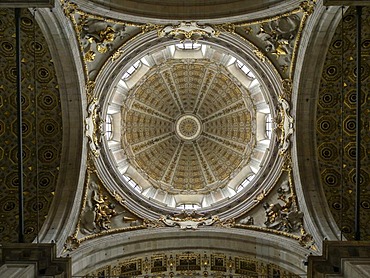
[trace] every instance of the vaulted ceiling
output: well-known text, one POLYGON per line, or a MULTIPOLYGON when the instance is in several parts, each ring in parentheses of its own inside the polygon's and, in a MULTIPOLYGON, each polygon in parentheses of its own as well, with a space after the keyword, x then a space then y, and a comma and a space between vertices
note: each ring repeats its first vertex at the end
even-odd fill
MULTIPOLYGON (((150 273, 185 274, 186 266, 210 275, 225 274, 304 273, 303 257, 310 252, 320 252, 322 238, 336 239, 353 237, 355 129, 355 40, 354 9, 342 10, 338 7, 323 8, 322 1, 256 1, 251 5, 244 5, 244 1, 189 2, 177 1, 143 2, 127 1, 121 6, 114 1, 57 1, 54 10, 22 11, 23 116, 26 240, 56 241, 60 253, 75 257, 75 275, 98 274, 142 275, 150 273)), ((12 11, 2 9, 0 13, 1 60, 0 131, 0 170, 0 238, 2 242, 17 241, 17 171, 15 121, 14 28, 12 11)), ((369 239, 369 139, 367 135, 370 120, 365 112, 362 119, 361 219, 363 239, 369 239)), ((363 9, 363 110, 368 112, 369 93, 369 10, 363 9)))

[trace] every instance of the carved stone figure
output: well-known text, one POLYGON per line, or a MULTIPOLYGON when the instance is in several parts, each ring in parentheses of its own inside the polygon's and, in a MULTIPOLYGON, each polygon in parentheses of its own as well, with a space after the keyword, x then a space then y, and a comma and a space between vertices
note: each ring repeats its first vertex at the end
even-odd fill
POLYGON ((293 196, 285 197, 285 195, 280 195, 279 198, 281 200, 286 204, 282 205, 281 203, 270 204, 266 203, 264 204, 266 219, 265 223, 264 223, 267 227, 281 231, 288 232, 293 232, 298 230, 301 228, 303 219, 303 212, 299 211, 294 208, 293 196))
POLYGON ((256 36, 265 42, 265 51, 274 54, 278 59, 282 56, 286 56, 287 63, 290 59, 290 54, 292 53, 294 46, 294 40, 296 36, 300 24, 300 20, 299 16, 295 15, 291 15, 289 16, 280 18, 276 20, 269 22, 264 23, 260 25, 260 29, 256 36))
POLYGON ((240 224, 249 225, 254 225, 254 220, 253 216, 248 216, 246 217, 241 220, 240 219, 240 224))
POLYGON ((125 26, 122 24, 111 24, 104 21, 99 20, 95 19, 90 19, 84 16, 82 16, 79 23, 80 27, 80 38, 84 51, 87 52, 92 49, 90 48, 94 43, 96 46, 96 50, 101 53, 104 53, 112 49, 113 41, 117 38, 124 38, 125 26))
POLYGON ((101 230, 107 230, 111 228, 110 224, 110 220, 112 216, 116 215, 115 206, 115 205, 109 202, 108 201, 108 197, 106 196, 99 196, 99 200, 95 200, 96 202, 94 209, 95 213, 95 219, 94 221, 96 226, 101 230))
POLYGON ((218 32, 210 26, 205 26, 207 25, 201 26, 194 22, 182 22, 178 25, 169 25, 158 31, 158 37, 172 37, 178 39, 182 42, 186 40, 196 41, 203 37, 210 37, 217 36, 218 32))
POLYGON ((115 205, 109 201, 108 197, 100 194, 97 190, 97 186, 93 181, 91 186, 93 189, 91 193, 90 198, 86 201, 86 205, 83 213, 81 219, 81 232, 85 234, 89 234, 96 233, 101 231, 111 229, 111 218, 117 214, 115 209, 115 205))

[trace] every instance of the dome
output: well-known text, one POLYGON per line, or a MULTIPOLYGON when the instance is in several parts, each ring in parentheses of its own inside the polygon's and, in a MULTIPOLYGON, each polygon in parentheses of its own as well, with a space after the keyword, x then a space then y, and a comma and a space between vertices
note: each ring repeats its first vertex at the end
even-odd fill
POLYGON ((170 44, 131 62, 124 72, 113 94, 117 104, 108 106, 106 136, 109 145, 116 145, 117 150, 111 153, 125 184, 139 192, 147 199, 168 207, 200 209, 231 198, 250 184, 261 168, 265 153, 270 144, 271 124, 270 109, 265 100, 260 84, 252 69, 234 56, 215 46, 191 42, 170 44))
POLYGON ((225 68, 206 60, 198 60, 192 63, 188 60, 175 61, 169 60, 163 64, 151 68, 144 78, 143 82, 130 90, 122 112, 122 129, 126 132, 122 133, 122 144, 132 164, 143 172, 154 187, 161 188, 170 193, 177 194, 185 192, 194 193, 208 193, 216 188, 223 187, 235 171, 239 171, 249 160, 254 143, 255 126, 252 129, 252 121, 255 117, 249 96, 245 93, 243 98, 242 90, 229 77, 225 68))

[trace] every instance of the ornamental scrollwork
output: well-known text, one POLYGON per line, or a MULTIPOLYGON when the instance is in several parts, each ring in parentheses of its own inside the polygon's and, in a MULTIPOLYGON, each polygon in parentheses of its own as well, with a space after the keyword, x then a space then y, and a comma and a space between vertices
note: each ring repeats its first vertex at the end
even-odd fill
POLYGON ((308 233, 302 228, 301 230, 301 234, 299 238, 299 244, 304 247, 308 249, 317 250, 316 245, 315 247, 315 242, 312 235, 308 233))
POLYGON ((306 15, 311 15, 313 13, 315 6, 317 0, 312 0, 314 1, 310 0, 312 1, 304 1, 300 4, 300 8, 303 10, 306 15))
MULTIPOLYGON (((125 32, 126 28, 124 24, 113 23, 109 23, 105 21, 96 19, 91 19, 86 15, 82 15, 77 23, 78 23, 78 27, 81 44, 86 56, 90 52, 94 53, 97 51, 102 54, 112 49, 114 40, 118 39, 122 39, 126 36, 125 32)), ((96 58, 93 55, 90 60, 86 60, 90 62, 96 58)))
POLYGON ((84 64, 84 70, 88 80, 94 80, 104 65, 112 60, 117 59, 123 51, 123 47, 131 40, 142 34, 151 30, 152 29, 161 28, 157 25, 145 24, 123 21, 90 13, 84 10, 75 3, 65 0, 61 0, 63 9, 65 16, 69 19, 73 26, 80 49, 81 56, 84 64))
POLYGON ((292 116, 290 114, 290 105, 288 101, 283 98, 279 98, 279 113, 275 119, 274 118, 275 126, 275 132, 277 135, 279 142, 279 152, 282 156, 283 155, 287 152, 291 144, 290 138, 293 134, 294 130, 294 120, 292 116))
POLYGON ((219 32, 212 27, 207 25, 199 25, 195 22, 182 22, 178 25, 168 25, 158 31, 158 37, 168 37, 178 39, 182 42, 186 40, 196 41, 202 38, 209 37, 215 37, 219 35, 219 32))
POLYGON ((166 216, 161 216, 160 219, 165 225, 172 227, 178 226, 180 229, 184 230, 188 229, 192 229, 194 230, 199 228, 199 226, 210 226, 217 222, 219 222, 219 220, 218 216, 206 217, 201 217, 195 218, 191 216, 187 216, 182 218, 178 217, 173 217, 168 215, 166 216))
POLYGON ((290 79, 284 79, 283 81, 282 79, 282 84, 283 88, 282 92, 280 96, 280 98, 286 99, 288 102, 289 100, 290 102, 293 89, 292 84, 292 80, 290 79))
POLYGON ((214 25, 215 29, 216 29, 220 32, 224 32, 233 33, 235 32, 236 25, 231 23, 224 23, 222 24, 214 25))
POLYGON ((98 101, 95 97, 91 102, 88 107, 88 115, 85 120, 85 135, 88 137, 90 149, 96 158, 100 155, 100 144, 102 137, 102 129, 103 131, 102 125, 104 121, 103 120, 101 115, 100 114, 100 104, 99 106, 98 101))

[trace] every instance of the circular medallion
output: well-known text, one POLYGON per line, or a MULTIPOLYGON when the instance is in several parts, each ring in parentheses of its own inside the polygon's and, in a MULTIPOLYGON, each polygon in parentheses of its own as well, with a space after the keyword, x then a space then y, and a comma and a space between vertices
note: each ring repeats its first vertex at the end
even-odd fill
POLYGON ((199 137, 199 136, 201 132, 201 123, 199 119, 192 115, 183 115, 177 120, 176 127, 176 134, 183 140, 189 141, 194 140, 199 137))

